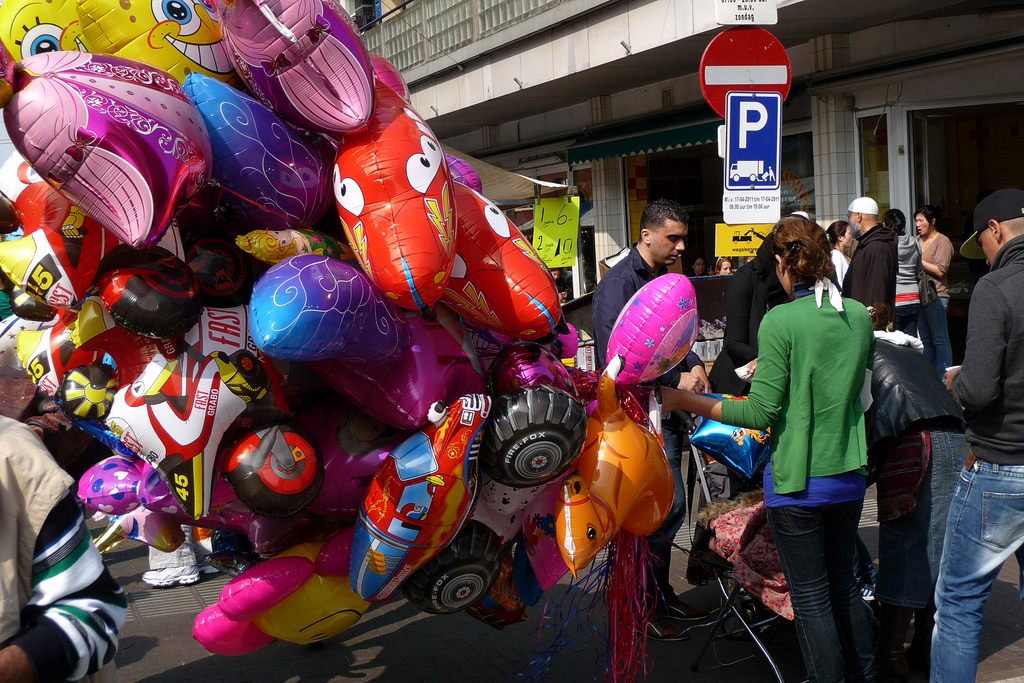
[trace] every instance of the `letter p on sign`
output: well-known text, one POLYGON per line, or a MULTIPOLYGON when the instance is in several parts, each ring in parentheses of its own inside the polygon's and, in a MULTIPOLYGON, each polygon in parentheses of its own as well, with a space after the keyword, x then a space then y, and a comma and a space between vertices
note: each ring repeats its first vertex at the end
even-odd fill
POLYGON ((740 104, 740 120, 738 125, 739 139, 739 148, 747 148, 747 137, 748 133, 762 130, 768 122, 768 115, 767 108, 762 103, 755 101, 745 101, 740 104), (757 114, 756 120, 751 119, 752 112, 757 114))

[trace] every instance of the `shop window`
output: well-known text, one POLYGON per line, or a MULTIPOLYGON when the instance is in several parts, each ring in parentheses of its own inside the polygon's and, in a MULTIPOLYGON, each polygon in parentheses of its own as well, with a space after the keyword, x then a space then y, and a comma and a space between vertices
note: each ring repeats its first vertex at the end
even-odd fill
POLYGON ((782 141, 781 168, 781 207, 783 215, 797 211, 803 211, 814 217, 816 212, 813 154, 813 136, 811 132, 783 136, 782 141))
POLYGON ((879 206, 880 216, 890 209, 888 144, 887 119, 886 114, 862 117, 858 122, 861 142, 861 189, 860 194, 874 198, 879 206))

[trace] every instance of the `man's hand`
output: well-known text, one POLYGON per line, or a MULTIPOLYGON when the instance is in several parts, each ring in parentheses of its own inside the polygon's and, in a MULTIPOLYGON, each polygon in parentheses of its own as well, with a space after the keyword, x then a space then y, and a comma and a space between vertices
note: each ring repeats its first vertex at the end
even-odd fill
POLYGON ((13 645, 0 649, 0 683, 32 683, 35 679, 35 669, 25 652, 19 646, 13 645))
POLYGON ((952 382, 954 378, 959 371, 961 366, 954 366, 946 370, 945 377, 945 384, 948 391, 953 392, 952 382))
POLYGON ((679 390, 699 394, 706 392, 706 381, 699 375, 691 371, 682 373, 677 387, 679 390))

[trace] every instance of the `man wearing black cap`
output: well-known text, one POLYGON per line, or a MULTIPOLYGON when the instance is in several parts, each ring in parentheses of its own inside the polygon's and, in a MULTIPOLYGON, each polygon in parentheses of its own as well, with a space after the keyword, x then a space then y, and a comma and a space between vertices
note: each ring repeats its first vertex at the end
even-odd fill
POLYGON ((964 243, 960 253, 967 258, 987 258, 992 270, 977 283, 970 305, 966 353, 962 367, 948 370, 945 384, 965 410, 966 435, 971 451, 949 509, 936 595, 936 637, 933 644, 932 681, 970 681, 976 678, 983 608, 1003 563, 1024 544, 1024 324, 1024 202, 1024 190, 999 190, 978 203, 974 216, 975 233, 964 243))

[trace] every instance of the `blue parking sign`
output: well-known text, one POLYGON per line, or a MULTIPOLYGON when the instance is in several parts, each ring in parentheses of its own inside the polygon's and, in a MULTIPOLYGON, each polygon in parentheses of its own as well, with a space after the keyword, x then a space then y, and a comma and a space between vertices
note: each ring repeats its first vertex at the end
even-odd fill
POLYGON ((726 132, 725 189, 735 191, 767 191, 780 189, 781 135, 781 118, 782 98, 779 93, 729 92, 726 98, 726 132))

